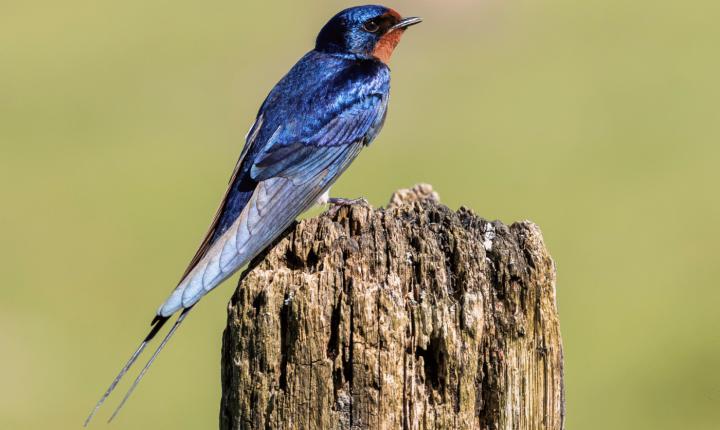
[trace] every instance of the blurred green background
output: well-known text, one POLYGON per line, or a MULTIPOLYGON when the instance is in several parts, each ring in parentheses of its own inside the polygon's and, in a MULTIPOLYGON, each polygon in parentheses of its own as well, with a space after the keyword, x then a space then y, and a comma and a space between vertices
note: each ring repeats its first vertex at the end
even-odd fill
MULTIPOLYGON (((720 418, 719 215, 720 101, 720 3, 713 1, 679 2, 642 0, 396 1, 389 5, 408 15, 423 15, 425 23, 409 31, 394 58, 392 106, 384 132, 334 187, 335 196, 365 196, 375 205, 384 205, 393 190, 420 182, 432 183, 450 207, 469 206, 484 217, 508 222, 529 218, 541 226, 559 271, 558 296, 566 355, 568 429, 717 429, 720 418)), ((317 31, 332 14, 353 3, 333 1, 296 2, 47 0, 3 2, 0 8, 0 268, 0 429, 78 428, 96 399, 148 327, 149 317, 174 285, 208 225, 242 146, 242 139, 267 91, 312 44, 317 31)), ((233 280, 206 299, 160 358, 113 429, 216 428, 220 393, 219 357, 226 302, 233 291, 233 280)), ((98 426, 110 409, 100 412, 98 426)))

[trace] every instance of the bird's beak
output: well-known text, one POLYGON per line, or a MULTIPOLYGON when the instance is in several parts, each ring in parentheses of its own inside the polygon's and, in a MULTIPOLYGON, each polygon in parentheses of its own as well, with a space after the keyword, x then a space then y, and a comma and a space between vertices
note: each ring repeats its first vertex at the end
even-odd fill
POLYGON ((422 22, 422 18, 418 17, 409 17, 403 19, 399 22, 390 28, 390 31, 398 29, 404 29, 422 22))

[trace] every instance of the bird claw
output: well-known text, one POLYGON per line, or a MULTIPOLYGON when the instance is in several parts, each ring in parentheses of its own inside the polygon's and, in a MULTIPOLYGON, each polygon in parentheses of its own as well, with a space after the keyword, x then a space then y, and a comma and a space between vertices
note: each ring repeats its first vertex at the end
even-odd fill
POLYGON ((369 202, 364 198, 349 199, 345 198, 334 198, 332 197, 328 199, 328 203, 335 206, 351 206, 357 204, 369 206, 369 202))
POLYGON ((349 207, 355 205, 369 206, 369 202, 364 198, 349 199, 345 198, 332 198, 332 197, 328 199, 328 202, 331 206, 328 211, 328 213, 331 217, 335 217, 340 209, 343 207, 349 207))

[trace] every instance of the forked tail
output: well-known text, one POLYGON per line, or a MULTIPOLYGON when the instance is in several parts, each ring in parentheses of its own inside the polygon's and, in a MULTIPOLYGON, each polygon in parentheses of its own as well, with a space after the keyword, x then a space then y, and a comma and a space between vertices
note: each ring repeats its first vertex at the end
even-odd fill
MULTIPOLYGON (((157 334, 169 319, 169 317, 156 316, 152 322, 152 327, 150 331, 111 383, 109 387, 98 401, 84 423, 84 428, 88 425, 96 413, 113 391, 144 350, 148 344, 157 334)), ((112 415, 108 422, 112 420, 118 413, 130 396, 151 365, 192 308, 192 307, 183 310, 181 314, 140 373, 123 399, 112 415)))

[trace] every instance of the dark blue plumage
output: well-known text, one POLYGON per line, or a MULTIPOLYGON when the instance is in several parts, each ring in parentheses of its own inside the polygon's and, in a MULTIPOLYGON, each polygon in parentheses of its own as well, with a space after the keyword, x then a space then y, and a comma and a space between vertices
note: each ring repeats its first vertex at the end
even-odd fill
POLYGON ((360 141, 368 144, 374 139, 382 124, 387 104, 390 85, 390 71, 384 63, 370 60, 358 61, 312 50, 301 59, 271 92, 258 113, 259 130, 250 130, 249 138, 257 134, 244 155, 229 195, 227 208, 222 212, 213 240, 217 239, 236 219, 258 181, 279 175, 303 174, 302 169, 315 158, 324 153, 343 150, 343 146, 360 141))
POLYGON ((193 306, 208 292, 230 276, 266 247, 301 213, 307 209, 323 195, 355 158, 362 148, 370 144, 380 131, 385 120, 390 88, 390 70, 386 64, 406 28, 421 21, 417 18, 402 19, 398 13, 382 6, 363 6, 344 10, 331 19, 319 33, 315 48, 298 61, 271 91, 259 110, 254 124, 248 133, 245 145, 232 176, 224 198, 205 238, 178 285, 167 300, 161 305, 153 322, 154 327, 96 405, 87 422, 166 321, 178 311, 182 313, 116 410, 120 409, 157 355, 193 306))

